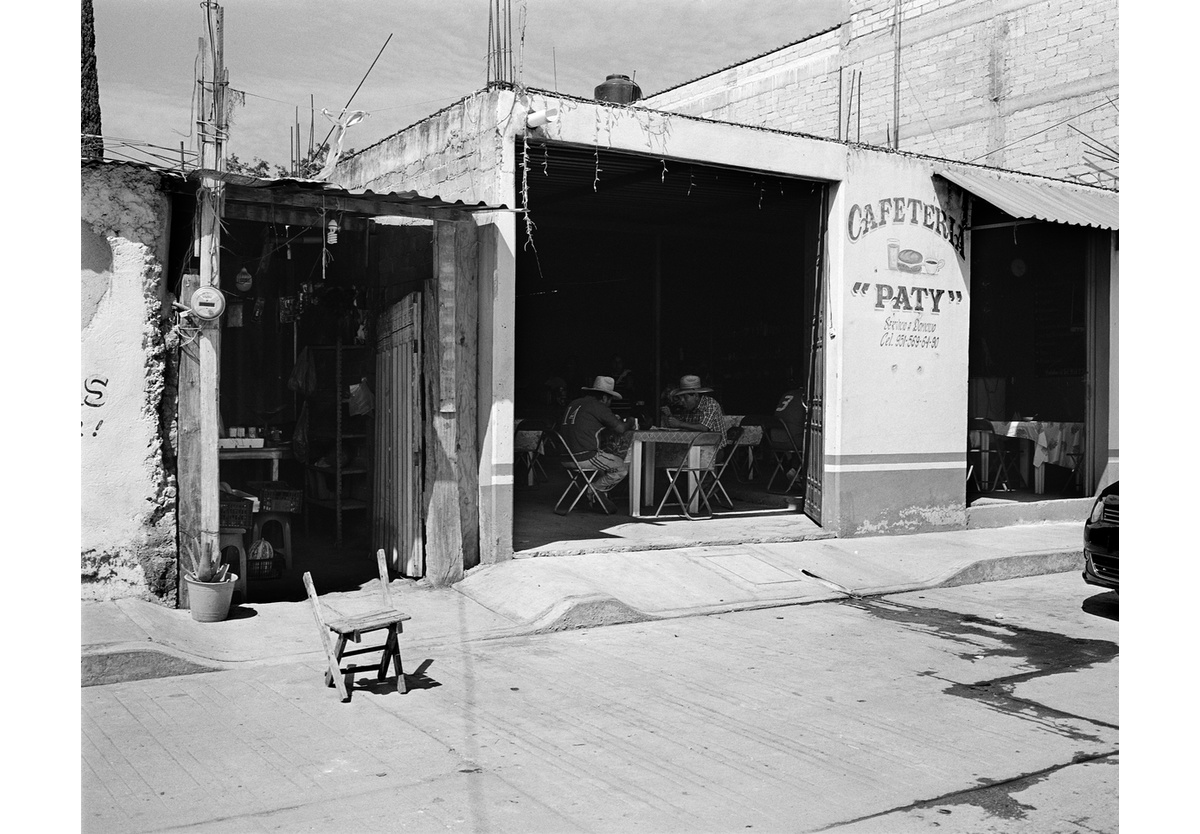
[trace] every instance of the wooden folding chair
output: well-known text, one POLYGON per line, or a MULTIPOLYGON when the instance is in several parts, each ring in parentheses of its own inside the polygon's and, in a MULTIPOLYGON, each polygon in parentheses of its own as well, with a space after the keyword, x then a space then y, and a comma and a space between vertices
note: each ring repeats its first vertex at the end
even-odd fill
POLYGON ((369 612, 349 616, 325 619, 310 573, 306 571, 302 577, 319 630, 327 661, 325 676, 326 686, 336 687, 343 703, 350 700, 349 687, 353 685, 353 674, 377 669, 377 680, 386 678, 389 664, 393 664, 397 677, 397 691, 402 694, 407 692, 399 647, 399 635, 403 629, 402 623, 412 617, 394 608, 390 593, 385 551, 381 548, 377 553, 377 562, 381 583, 383 607, 369 612), (384 644, 345 651, 348 641, 360 642, 363 634, 383 630, 387 632, 384 644), (342 658, 371 652, 382 652, 381 660, 377 665, 341 667, 342 658), (336 646, 331 640, 331 633, 337 635, 336 646))
MULTIPOLYGON (((580 500, 586 495, 591 503, 599 504, 605 514, 609 514, 606 504, 592 484, 602 471, 589 463, 586 459, 580 459, 570 448, 560 433, 555 430, 554 435, 558 446, 566 456, 559 461, 570 477, 570 481, 556 503, 554 509, 555 513, 561 515, 569 514, 580 500), (571 503, 565 510, 561 509, 564 501, 573 496, 571 503)), ((598 451, 600 431, 596 433, 598 451)))

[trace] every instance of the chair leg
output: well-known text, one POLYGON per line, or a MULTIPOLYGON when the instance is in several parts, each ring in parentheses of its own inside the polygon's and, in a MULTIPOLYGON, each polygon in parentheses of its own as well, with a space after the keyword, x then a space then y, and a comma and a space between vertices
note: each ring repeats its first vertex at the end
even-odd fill
POLYGON ((402 624, 398 623, 392 627, 390 637, 392 649, 391 651, 393 664, 397 677, 397 689, 400 694, 405 694, 407 691, 406 679, 404 674, 399 646, 399 634, 402 633, 402 624))
POLYGON ((306 571, 302 577, 318 629, 327 661, 326 685, 335 685, 343 703, 350 700, 349 693, 340 670, 340 656, 345 644, 345 638, 339 635, 339 646, 336 652, 331 641, 331 634, 322 616, 320 605, 310 573, 306 571))
POLYGON ((343 655, 348 638, 344 635, 338 635, 333 651, 333 660, 329 667, 325 673, 325 682, 326 686, 331 688, 335 686, 335 681, 342 678, 341 671, 341 659, 343 655))

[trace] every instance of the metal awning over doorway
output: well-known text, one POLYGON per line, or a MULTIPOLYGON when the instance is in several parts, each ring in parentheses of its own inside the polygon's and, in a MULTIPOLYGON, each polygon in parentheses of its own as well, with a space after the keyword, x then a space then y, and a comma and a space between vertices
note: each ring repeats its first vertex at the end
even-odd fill
POLYGON ((992 204, 1013 217, 1115 230, 1119 229, 1119 192, 1106 189, 996 170, 953 165, 943 165, 936 167, 934 173, 992 204))

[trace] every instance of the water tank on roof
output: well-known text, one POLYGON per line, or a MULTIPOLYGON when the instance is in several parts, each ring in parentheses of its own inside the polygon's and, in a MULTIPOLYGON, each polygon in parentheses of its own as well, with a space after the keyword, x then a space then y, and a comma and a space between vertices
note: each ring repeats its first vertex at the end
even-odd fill
POLYGON ((627 76, 622 74, 609 74, 605 82, 595 87, 595 98, 600 101, 622 104, 629 104, 641 98, 641 91, 639 86, 627 76))

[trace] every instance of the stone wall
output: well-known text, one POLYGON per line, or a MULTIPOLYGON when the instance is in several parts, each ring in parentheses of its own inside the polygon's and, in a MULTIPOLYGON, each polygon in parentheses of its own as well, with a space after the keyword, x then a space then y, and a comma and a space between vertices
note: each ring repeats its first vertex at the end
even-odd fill
POLYGON ((164 413, 164 400, 171 401, 163 307, 170 204, 157 173, 139 166, 85 162, 82 167, 81 210, 81 599, 96 600, 137 597, 174 606, 177 589, 176 506, 175 478, 164 464, 164 446, 171 432, 169 409, 164 413))
MULTIPOLYGON (((1118 4, 1114 0, 904 0, 900 30, 900 149, 1116 188, 1116 166, 1099 158, 1088 144, 1119 147, 1118 4)), ((894 134, 896 45, 893 0, 850 0, 848 21, 839 28, 650 97, 643 104, 681 113, 885 146, 894 134)))

